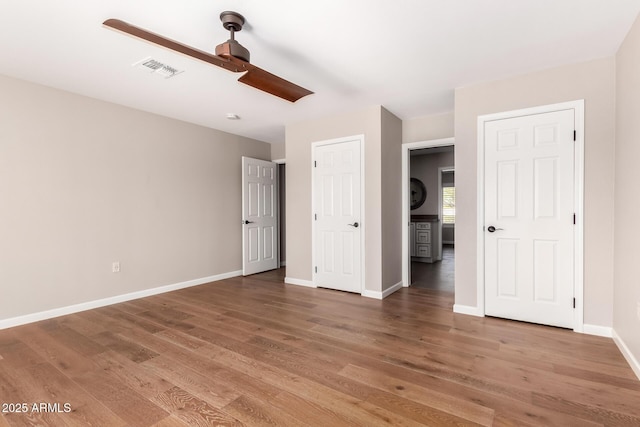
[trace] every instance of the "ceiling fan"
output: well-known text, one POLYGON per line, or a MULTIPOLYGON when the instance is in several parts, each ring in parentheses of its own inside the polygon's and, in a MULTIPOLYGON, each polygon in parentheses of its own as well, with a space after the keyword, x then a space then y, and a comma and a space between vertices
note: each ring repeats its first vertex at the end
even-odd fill
POLYGON ((235 40, 235 32, 240 31, 245 22, 244 18, 241 14, 231 11, 224 11, 220 15, 223 27, 230 32, 230 39, 216 47, 215 55, 183 44, 117 19, 108 19, 102 24, 108 27, 139 38, 155 44, 234 72, 246 72, 237 80, 243 83, 286 100, 293 102, 313 92, 270 73, 250 63, 250 52, 235 40))

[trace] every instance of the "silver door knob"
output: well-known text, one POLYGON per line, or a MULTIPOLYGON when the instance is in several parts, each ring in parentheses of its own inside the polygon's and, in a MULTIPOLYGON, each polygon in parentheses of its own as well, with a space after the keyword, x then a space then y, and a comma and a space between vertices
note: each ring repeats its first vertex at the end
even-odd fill
POLYGON ((497 228, 493 226, 489 226, 487 229, 489 232, 494 233, 492 232, 503 230, 502 228, 497 228))
POLYGON ((247 224, 253 223, 253 221, 244 220, 243 223, 244 224, 246 225, 247 224))

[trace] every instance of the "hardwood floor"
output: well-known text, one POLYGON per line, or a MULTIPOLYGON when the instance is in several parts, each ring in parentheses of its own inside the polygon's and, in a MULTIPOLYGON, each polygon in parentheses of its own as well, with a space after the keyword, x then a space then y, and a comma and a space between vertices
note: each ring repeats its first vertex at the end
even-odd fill
POLYGON ((235 278, 0 331, 0 402, 8 412, 0 416, 0 426, 44 425, 115 426, 244 425, 314 426, 445 425, 545 426, 640 425, 640 383, 610 339, 577 334, 570 331, 491 318, 479 318, 452 313, 451 292, 407 287, 380 301, 342 292, 283 285, 283 269, 245 278, 235 278), (33 404, 51 404, 44 412, 33 411, 33 404), (27 413, 17 413, 15 404, 28 403, 27 413))
POLYGON ((411 286, 414 287, 443 290, 454 293, 455 275, 455 268, 454 245, 443 245, 442 252, 442 260, 432 263, 425 263, 413 261, 411 264, 411 275, 412 277, 411 286))

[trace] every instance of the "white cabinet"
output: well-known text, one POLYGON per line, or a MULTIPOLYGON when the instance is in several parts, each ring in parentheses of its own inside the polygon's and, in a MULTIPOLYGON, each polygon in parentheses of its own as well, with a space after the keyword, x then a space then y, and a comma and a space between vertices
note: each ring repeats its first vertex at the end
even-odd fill
POLYGON ((410 252, 415 261, 431 263, 440 259, 439 255, 440 251, 439 226, 439 222, 435 221, 413 221, 410 226, 410 252))
POLYGON ((421 244, 422 245, 417 245, 416 252, 416 256, 419 257, 423 257, 430 258, 431 256, 431 245, 421 244))
POLYGON ((416 227, 415 234, 416 248, 415 252, 417 257, 426 258, 431 258, 431 222, 417 222, 416 227))

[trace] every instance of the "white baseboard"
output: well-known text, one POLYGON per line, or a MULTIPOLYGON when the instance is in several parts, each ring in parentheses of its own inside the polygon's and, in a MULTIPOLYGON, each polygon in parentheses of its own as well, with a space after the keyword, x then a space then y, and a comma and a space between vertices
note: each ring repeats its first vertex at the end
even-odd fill
POLYGON ((614 341, 636 375, 640 380, 640 363, 633 354, 628 347, 621 337, 616 333, 615 329, 612 329, 612 337, 614 341))
POLYGON ((361 296, 374 299, 382 300, 383 298, 383 293, 384 292, 367 290, 366 289, 361 292, 361 296))
POLYGON ((381 292, 379 291, 364 290, 361 294, 362 296, 375 299, 382 300, 403 287, 402 281, 401 281, 381 292))
POLYGON ((469 315, 475 316, 478 317, 484 317, 484 315, 481 310, 477 307, 473 306, 467 306, 458 304, 454 304, 453 309, 454 313, 469 315))
POLYGON ((48 319, 101 307, 163 293, 186 288, 242 275, 242 271, 240 270, 221 274, 159 287, 148 289, 101 299, 72 305, 48 310, 16 317, 0 320, 0 330, 48 319))
POLYGON ((590 335, 612 338, 612 333, 613 331, 611 327, 607 327, 595 325, 584 324, 583 327, 582 333, 590 335))
POLYGON ((383 291, 382 294, 383 299, 390 295, 399 290, 403 287, 403 284, 401 280, 400 282, 399 282, 383 291))
POLYGON ((302 279, 298 279, 289 277, 285 277, 284 282, 287 284, 302 286, 306 287, 317 288, 317 287, 313 281, 306 280, 302 279))

